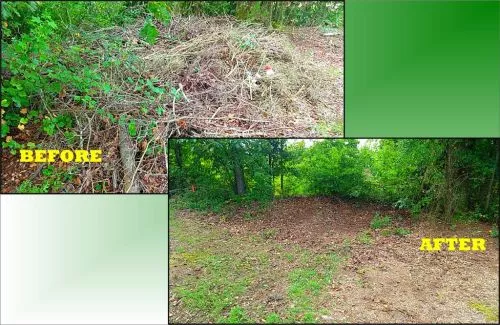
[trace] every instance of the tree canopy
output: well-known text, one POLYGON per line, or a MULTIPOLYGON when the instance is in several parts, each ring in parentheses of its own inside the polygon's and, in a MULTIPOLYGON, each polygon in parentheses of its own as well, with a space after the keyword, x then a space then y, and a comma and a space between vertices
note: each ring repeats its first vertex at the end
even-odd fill
POLYGON ((398 208, 410 210, 413 214, 428 213, 448 221, 454 218, 469 218, 487 220, 498 218, 498 170, 500 141, 492 139, 389 139, 360 141, 355 139, 330 140, 238 139, 170 139, 169 184, 171 195, 182 195, 193 208, 204 209, 219 209, 226 203, 234 201, 269 201, 276 197, 303 196, 334 196, 364 200, 372 200, 393 205, 398 208))

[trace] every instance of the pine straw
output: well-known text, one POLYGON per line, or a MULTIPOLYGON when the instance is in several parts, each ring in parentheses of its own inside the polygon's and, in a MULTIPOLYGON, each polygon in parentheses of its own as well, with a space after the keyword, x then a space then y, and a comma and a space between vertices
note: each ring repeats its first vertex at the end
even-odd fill
POLYGON ((295 48, 285 34, 269 30, 260 25, 238 22, 230 18, 214 18, 191 17, 174 19, 168 27, 158 26, 161 36, 155 45, 138 51, 144 61, 147 74, 159 80, 158 86, 182 88, 185 96, 176 102, 170 98, 162 103, 170 114, 168 126, 169 134, 173 136, 208 136, 212 137, 237 136, 295 137, 306 136, 340 136, 342 127, 343 98, 342 90, 335 80, 339 73, 332 67, 326 68, 323 62, 318 62, 295 48), (277 74, 265 78, 264 65, 270 65, 277 74), (263 77, 256 86, 251 79, 258 73, 263 77), (324 128, 335 126, 334 130, 325 133, 324 128))

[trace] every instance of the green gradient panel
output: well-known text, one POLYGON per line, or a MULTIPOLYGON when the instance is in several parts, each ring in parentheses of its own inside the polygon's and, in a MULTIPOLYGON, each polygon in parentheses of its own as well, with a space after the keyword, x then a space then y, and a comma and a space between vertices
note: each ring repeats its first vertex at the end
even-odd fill
POLYGON ((347 137, 500 137, 500 31, 499 22, 500 6, 498 1, 384 1, 346 0, 346 51, 346 80, 345 133, 347 137))
POLYGON ((94 324, 163 324, 167 322, 167 239, 168 197, 161 195, 1 195, 1 262, 2 323, 41 324, 74 324, 79 323, 94 324))

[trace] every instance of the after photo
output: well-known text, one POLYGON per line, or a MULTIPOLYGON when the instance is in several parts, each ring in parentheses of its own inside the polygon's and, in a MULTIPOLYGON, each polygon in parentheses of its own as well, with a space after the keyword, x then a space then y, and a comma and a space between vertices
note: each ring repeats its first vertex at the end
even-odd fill
POLYGON ((169 220, 169 323, 498 323, 498 222, 499 200, 498 171, 500 144, 498 139, 347 139, 331 140, 244 139, 172 139, 170 143, 169 220))

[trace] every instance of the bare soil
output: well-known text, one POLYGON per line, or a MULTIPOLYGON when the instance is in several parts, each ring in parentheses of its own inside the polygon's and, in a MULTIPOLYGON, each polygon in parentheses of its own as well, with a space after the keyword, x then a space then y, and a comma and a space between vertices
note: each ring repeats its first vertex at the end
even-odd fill
MULTIPOLYGON (((342 252, 347 258, 326 291, 326 295, 318 302, 317 309, 326 310, 316 321, 326 323, 339 322, 358 323, 365 322, 428 323, 445 322, 473 323, 496 322, 498 318, 499 273, 498 256, 498 239, 488 237, 492 225, 481 223, 459 224, 452 230, 449 225, 426 221, 413 221, 407 213, 374 203, 348 201, 337 198, 294 198, 275 201, 270 207, 264 210, 256 206, 237 209, 231 213, 202 215, 188 210, 176 211, 177 218, 194 221, 205 229, 222 229, 228 238, 241 238, 241 242, 250 237, 261 234, 266 230, 273 229, 275 233, 274 240, 268 248, 269 252, 282 252, 280 248, 304 247, 316 254, 332 251, 342 252), (430 253, 419 251, 422 237, 478 237, 486 239, 486 252, 443 251, 430 253), (370 230, 370 222, 377 211, 382 215, 390 215, 393 221, 392 228, 401 227, 411 230, 411 234, 403 237, 384 234, 382 230, 370 230), (356 237, 367 231, 373 239, 371 244, 361 243, 356 237), (493 312, 479 312, 474 305, 488 306, 493 312)), ((266 312, 281 311, 286 303, 285 274, 294 265, 277 261, 272 264, 271 270, 278 275, 273 278, 263 271, 263 278, 240 303, 243 307, 264 306, 266 312)), ((170 298, 177 303, 169 305, 169 314, 173 322, 189 322, 194 320, 175 297, 170 298)), ((170 288, 174 288, 185 275, 186 268, 170 268, 170 288)), ((246 247, 227 247, 234 254, 243 254, 246 247)), ((171 251, 177 239, 170 237, 171 251)))

